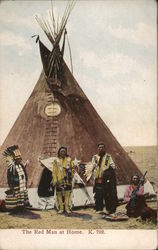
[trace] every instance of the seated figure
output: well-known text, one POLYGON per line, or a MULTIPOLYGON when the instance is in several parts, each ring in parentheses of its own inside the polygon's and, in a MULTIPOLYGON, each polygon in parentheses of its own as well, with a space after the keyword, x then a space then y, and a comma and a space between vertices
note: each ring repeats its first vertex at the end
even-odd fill
POLYGON ((147 206, 144 193, 144 182, 143 178, 142 181, 139 176, 136 174, 131 177, 131 182, 129 186, 127 186, 127 187, 124 194, 124 201, 128 204, 126 205, 127 215, 130 217, 134 217, 136 218, 140 216, 142 219, 143 220, 150 220, 155 221, 157 217, 156 210, 157 209, 153 209, 147 206), (134 198, 133 200, 133 193, 136 191, 134 198))

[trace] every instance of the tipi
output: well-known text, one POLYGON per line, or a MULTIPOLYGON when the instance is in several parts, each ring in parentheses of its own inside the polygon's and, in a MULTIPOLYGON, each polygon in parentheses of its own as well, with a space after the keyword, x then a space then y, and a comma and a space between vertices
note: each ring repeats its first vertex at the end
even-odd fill
POLYGON ((111 154, 114 161, 117 167, 116 171, 117 181, 118 185, 124 185, 128 184, 130 180, 130 176, 136 172, 142 175, 140 171, 112 134, 106 125, 102 120, 80 87, 72 74, 63 59, 64 48, 66 32, 65 27, 70 13, 75 1, 69 2, 60 25, 56 24, 52 8, 51 16, 54 29, 51 29, 47 22, 36 16, 38 22, 53 45, 52 51, 48 50, 38 37, 41 57, 43 65, 43 70, 33 91, 3 144, 0 150, 0 187, 7 187, 6 170, 6 164, 1 153, 9 146, 14 144, 18 144, 24 160, 30 159, 30 166, 28 169, 28 188, 38 187, 41 177, 43 169, 39 161, 39 157, 46 158, 56 156, 59 146, 63 144, 67 146, 68 152, 74 160, 75 157, 83 163, 90 161, 97 148, 97 144, 100 140, 105 142, 107 151, 111 154), (60 44, 63 36, 63 44, 60 50, 60 44))

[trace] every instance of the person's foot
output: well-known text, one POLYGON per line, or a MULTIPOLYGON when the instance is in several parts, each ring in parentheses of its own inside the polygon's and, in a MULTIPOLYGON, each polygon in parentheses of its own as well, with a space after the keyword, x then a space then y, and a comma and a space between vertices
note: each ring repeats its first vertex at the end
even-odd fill
POLYGON ((103 210, 103 213, 107 214, 108 213, 105 207, 103 210))
POLYGON ((112 217, 116 217, 117 216, 116 212, 112 213, 109 213, 109 216, 112 217))
POLYGON ((61 214, 65 211, 62 210, 58 210, 58 214, 61 214))
POLYGON ((68 214, 72 213, 71 212, 71 210, 68 209, 64 211, 67 213, 68 214))
POLYGON ((100 214, 104 211, 98 210, 100 211, 96 211, 96 214, 100 214))

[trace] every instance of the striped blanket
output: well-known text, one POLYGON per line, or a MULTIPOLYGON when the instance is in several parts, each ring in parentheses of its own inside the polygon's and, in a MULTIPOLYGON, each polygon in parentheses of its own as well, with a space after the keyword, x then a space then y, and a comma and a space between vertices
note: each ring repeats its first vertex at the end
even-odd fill
POLYGON ((10 210, 18 208, 23 208, 28 205, 29 205, 28 194, 27 188, 26 185, 26 179, 25 174, 21 166, 22 165, 16 165, 16 170, 18 174, 19 180, 19 185, 14 187, 10 190, 9 191, 11 192, 6 192, 7 194, 5 201, 6 206, 7 210, 10 210))

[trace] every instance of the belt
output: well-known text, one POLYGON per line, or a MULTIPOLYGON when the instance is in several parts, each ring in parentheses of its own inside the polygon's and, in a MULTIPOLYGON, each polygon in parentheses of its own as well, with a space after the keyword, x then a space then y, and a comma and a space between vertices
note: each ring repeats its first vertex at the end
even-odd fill
POLYGON ((102 181, 102 178, 97 178, 96 181, 96 183, 100 183, 101 185, 102 181))

